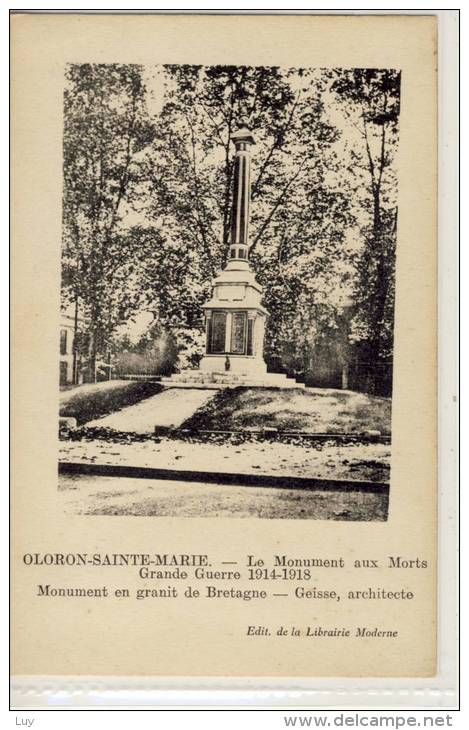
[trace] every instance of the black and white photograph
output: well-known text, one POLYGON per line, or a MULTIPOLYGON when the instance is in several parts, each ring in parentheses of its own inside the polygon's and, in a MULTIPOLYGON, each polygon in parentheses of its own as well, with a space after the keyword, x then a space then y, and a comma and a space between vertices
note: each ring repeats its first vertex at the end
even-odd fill
POLYGON ((398 158, 401 73, 397 68, 318 68, 218 65, 153 65, 70 62, 63 70, 63 204, 59 374, 60 385, 58 498, 65 514, 154 517, 211 517, 355 521, 387 521, 390 493, 396 247, 398 236, 398 158))

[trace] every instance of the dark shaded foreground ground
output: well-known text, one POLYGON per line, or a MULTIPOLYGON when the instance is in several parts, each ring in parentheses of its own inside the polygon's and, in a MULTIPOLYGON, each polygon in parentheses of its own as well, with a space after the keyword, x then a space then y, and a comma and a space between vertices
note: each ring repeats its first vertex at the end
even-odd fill
POLYGON ((59 493, 65 512, 69 514, 171 517, 226 517, 239 518, 254 517, 276 519, 310 519, 352 521, 386 521, 388 501, 388 495, 356 492, 326 492, 220 485, 118 477, 61 476, 59 482, 59 493))

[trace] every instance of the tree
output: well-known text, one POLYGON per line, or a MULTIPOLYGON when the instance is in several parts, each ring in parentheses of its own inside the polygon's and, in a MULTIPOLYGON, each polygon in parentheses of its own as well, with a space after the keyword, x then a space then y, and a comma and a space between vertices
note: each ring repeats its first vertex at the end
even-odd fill
POLYGON ((85 330, 77 340, 89 361, 91 380, 95 377, 97 359, 113 343, 114 333, 138 311, 151 311, 154 333, 173 332, 177 348, 187 350, 191 364, 197 364, 204 329, 202 303, 208 298, 213 276, 225 265, 229 248, 234 148, 231 135, 241 126, 249 126, 254 134, 251 187, 250 257, 265 294, 265 304, 270 313, 265 341, 269 367, 307 372, 313 359, 330 350, 345 368, 353 349, 357 358, 369 364, 372 390, 383 363, 393 355, 394 264, 397 212, 394 154, 397 146, 399 103, 399 73, 387 70, 315 70, 299 68, 212 66, 165 66, 152 71, 161 78, 159 110, 150 119, 146 83, 150 70, 133 65, 79 65, 69 66, 64 103, 64 186, 63 301, 78 304, 85 330), (343 340, 352 314, 352 338, 343 340), (351 291, 356 305, 349 309, 351 291))
MULTIPOLYGON (((157 136, 147 155, 146 172, 151 194, 148 215, 162 232, 165 247, 164 264, 159 257, 149 263, 148 286, 161 300, 161 265, 166 266, 167 257, 187 261, 185 286, 174 288, 170 309, 179 311, 180 323, 187 326, 187 289, 198 293, 193 303, 198 309, 207 296, 211 277, 225 264, 229 246, 233 151, 231 136, 240 126, 247 125, 254 131, 256 141, 252 167, 252 197, 250 254, 260 280, 266 287, 266 303, 272 314, 266 335, 268 358, 282 358, 283 344, 290 341, 292 328, 296 324, 304 337, 311 339, 322 318, 331 316, 333 307, 325 304, 325 292, 340 285, 338 261, 344 256, 342 242, 348 223, 348 201, 337 184, 331 187, 325 178, 340 169, 340 162, 332 148, 340 133, 327 119, 322 96, 330 81, 330 74, 302 69, 282 70, 274 67, 194 66, 169 66, 165 68, 166 87, 165 100, 157 126, 157 136)), ((203 326, 201 317, 196 326, 203 326)))
POLYGON ((154 127, 149 121, 145 107, 145 87, 142 80, 142 69, 136 65, 71 64, 66 73, 67 84, 64 96, 64 164, 62 286, 64 304, 73 302, 80 311, 82 326, 85 330, 80 339, 89 362, 89 380, 96 380, 96 357, 105 351, 114 328, 126 319, 137 306, 141 297, 138 285, 138 268, 145 254, 138 238, 120 225, 124 214, 132 207, 141 173, 139 154, 154 138, 154 127))
POLYGON ((400 73, 393 70, 356 69, 339 72, 333 87, 351 124, 358 130, 359 138, 350 155, 356 182, 355 191, 359 198, 361 189, 361 212, 356 215, 360 219, 364 245, 356 260, 357 273, 355 290, 356 310, 354 321, 354 335, 359 347, 361 359, 365 361, 368 368, 371 389, 378 387, 382 365, 392 358, 393 346, 395 252, 397 217, 395 154, 397 147, 400 104, 400 73))

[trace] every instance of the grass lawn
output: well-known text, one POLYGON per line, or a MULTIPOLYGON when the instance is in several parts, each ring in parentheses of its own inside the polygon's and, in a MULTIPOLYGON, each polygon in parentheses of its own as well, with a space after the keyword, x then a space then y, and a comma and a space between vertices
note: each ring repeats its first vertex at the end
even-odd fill
POLYGON ((59 412, 60 416, 77 418, 78 426, 102 416, 109 414, 136 403, 158 393, 162 390, 161 384, 154 382, 146 382, 119 380, 115 380, 83 385, 62 391, 60 395, 60 407, 59 412))
POLYGON ((391 435, 391 399, 357 392, 314 388, 306 390, 270 388, 240 388, 219 391, 211 401, 196 411, 194 415, 183 424, 182 428, 216 430, 239 430, 272 427, 282 431, 301 431, 313 433, 361 433, 367 430, 378 430, 384 435, 391 435))

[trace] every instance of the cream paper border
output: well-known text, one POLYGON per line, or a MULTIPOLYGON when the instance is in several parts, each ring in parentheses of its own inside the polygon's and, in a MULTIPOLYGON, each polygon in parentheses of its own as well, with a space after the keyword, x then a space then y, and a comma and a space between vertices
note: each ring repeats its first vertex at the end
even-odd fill
MULTIPOLYGON (((19 15, 13 17, 12 61, 13 175, 12 317, 13 471, 13 674, 30 675, 269 676, 429 677, 435 674, 436 462, 436 18, 428 16, 312 16, 141 16, 19 15), (352 67, 392 67, 402 69, 402 106, 400 131, 396 327, 392 462, 389 521, 385 523, 94 517, 64 517, 57 502, 57 358, 62 168, 61 148, 63 71, 66 62, 182 63, 352 67), (204 552, 224 560, 252 553, 269 556, 279 551, 288 554, 383 558, 390 554, 431 559, 431 571, 386 576, 386 588, 409 587, 419 596, 412 606, 380 605, 380 622, 399 627, 402 639, 385 649, 369 641, 356 645, 315 645, 314 650, 295 639, 259 645, 242 635, 247 623, 262 624, 268 619, 275 624, 320 622, 339 623, 347 618, 326 615, 326 608, 301 604, 202 604, 198 610, 185 604, 157 605, 133 602, 126 608, 33 601, 38 576, 22 566, 20 556, 26 552, 86 552, 204 552)), ((80 580, 88 584, 131 585, 133 576, 96 571, 80 580)), ((359 624, 374 622, 375 605, 360 605, 349 619, 359 624)), ((340 590, 365 587, 355 573, 342 571, 340 590)), ((52 572, 46 580, 56 584, 78 584, 78 575, 52 572)))

